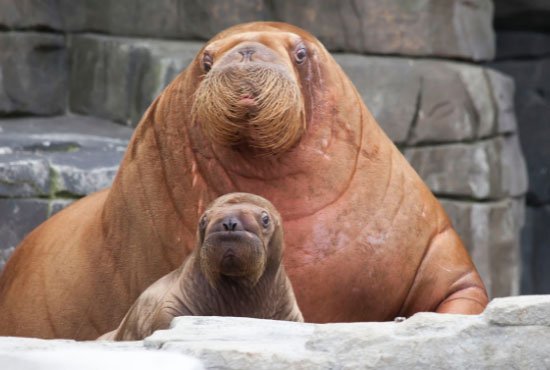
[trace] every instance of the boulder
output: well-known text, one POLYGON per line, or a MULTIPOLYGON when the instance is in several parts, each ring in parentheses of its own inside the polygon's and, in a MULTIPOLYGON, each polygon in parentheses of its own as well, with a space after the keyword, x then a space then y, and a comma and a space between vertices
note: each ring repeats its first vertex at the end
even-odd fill
POLYGON ((60 35, 31 32, 5 32, 0 34, 0 94, 0 115, 14 115, 25 114, 48 115, 63 113, 66 107, 67 81, 67 74, 68 70, 64 37, 60 35))

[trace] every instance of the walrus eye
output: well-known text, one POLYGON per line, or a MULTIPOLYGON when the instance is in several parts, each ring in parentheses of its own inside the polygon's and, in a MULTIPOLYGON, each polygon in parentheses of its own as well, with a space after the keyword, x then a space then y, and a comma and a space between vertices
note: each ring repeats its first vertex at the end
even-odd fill
POLYGON ((266 228, 269 226, 270 220, 269 216, 266 212, 262 212, 262 216, 261 219, 263 227, 266 228))
POLYGON ((212 56, 208 54, 204 54, 202 62, 204 71, 207 72, 211 69, 213 61, 212 58, 212 56))
POLYGON ((305 47, 306 46, 301 45, 296 49, 295 53, 295 57, 296 63, 300 64, 304 62, 307 56, 307 51, 305 47))

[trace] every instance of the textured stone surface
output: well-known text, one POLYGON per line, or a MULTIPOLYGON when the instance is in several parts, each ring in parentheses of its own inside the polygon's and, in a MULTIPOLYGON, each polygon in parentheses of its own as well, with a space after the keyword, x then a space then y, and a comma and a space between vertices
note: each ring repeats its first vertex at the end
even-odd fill
POLYGON ((0 199, 0 214, 3 220, 0 224, 0 249, 7 249, 15 246, 20 242, 21 238, 49 217, 50 213, 50 202, 46 199, 0 199))
POLYGON ((73 370, 120 369, 147 370, 151 369, 168 370, 201 370, 205 368, 199 360, 180 354, 161 351, 154 352, 145 350, 141 344, 133 342, 104 344, 96 342, 77 342, 65 340, 41 340, 37 339, 0 337, 0 362, 4 369, 17 370, 73 370))
POLYGON ((2 0, 0 3, 0 28, 17 29, 27 29, 31 28, 38 29, 53 29, 57 30, 62 29, 62 15, 57 0, 2 0))
POLYGON ((132 130, 103 120, 87 117, 66 116, 53 118, 28 118, 0 120, 0 129, 1 135, 0 140, 0 197, 25 197, 65 195, 82 196, 109 186, 115 174, 131 134, 132 130))
POLYGON ((32 32, 7 32, 0 34, 0 91, 0 115, 26 113, 48 115, 64 112, 65 108, 67 88, 67 61, 63 35, 44 34, 32 32))
POLYGON ((550 23, 548 20, 550 16, 550 2, 546 0, 495 0, 495 25, 497 29, 539 30, 550 31, 550 23))
POLYGON ((488 306, 483 315, 491 324, 512 326, 517 325, 527 326, 531 325, 550 326, 550 296, 546 295, 541 295, 537 296, 529 296, 511 297, 496 299, 488 306))
POLYGON ((352 1, 330 0, 332 1, 310 0, 306 1, 283 1, 273 2, 274 17, 302 27, 312 32, 331 50, 371 53, 415 55, 433 55, 480 60, 492 59, 494 52, 494 37, 491 24, 493 8, 491 1, 479 0, 475 1, 453 0, 446 1, 430 0, 401 1, 397 0, 372 0, 352 1))
POLYGON ((260 0, 227 0, 222 2, 213 0, 161 0, 153 2, 145 0, 125 0, 111 1, 81 0, 77 2, 70 0, 6 0, 0 7, 0 26, 11 28, 44 27, 74 31, 93 31, 115 35, 191 39, 208 39, 221 30, 239 23, 262 20, 277 20, 291 23, 309 30, 319 36, 330 50, 351 52, 454 57, 477 60, 490 60, 494 53, 494 37, 491 23, 493 8, 491 0, 451 0, 447 1, 429 0, 412 0, 405 3, 399 0, 332 0, 328 1, 312 0, 299 2, 260 0))
POLYGON ((0 120, 0 270, 11 253, 11 248, 19 244, 26 234, 52 215, 71 203, 74 199, 109 186, 114 178, 132 132, 130 128, 92 117, 74 116, 62 116, 51 118, 19 118, 0 120))
POLYGON ((493 67, 498 69, 513 77, 516 81, 516 98, 515 102, 517 115, 520 128, 520 137, 527 164, 529 175, 529 182, 528 203, 535 205, 550 203, 550 144, 550 131, 549 127, 550 119, 550 58, 530 61, 529 60, 498 62, 492 64, 493 67))
POLYGON ((519 196, 525 193, 527 186, 527 176, 524 161, 516 135, 506 137, 502 137, 471 143, 461 143, 445 145, 428 146, 404 149, 404 153, 406 157, 426 183, 436 195, 480 199, 496 199, 508 196, 519 196))
POLYGON ((100 368, 141 368, 171 369, 174 365, 184 369, 197 369, 200 364, 189 359, 175 356, 183 354, 199 359, 205 368, 220 369, 341 369, 363 368, 370 369, 423 369, 430 368, 461 369, 470 368, 498 369, 502 368, 539 369, 549 368, 548 347, 550 340, 550 296, 524 296, 493 300, 483 314, 475 316, 427 313, 420 313, 402 322, 314 324, 229 317, 180 317, 173 320, 170 330, 158 331, 143 341, 129 342, 77 342, 69 340, 47 340, 0 337, 0 362, 4 364, 15 359, 27 365, 44 366, 39 369, 100 368))
POLYGON ((136 36, 190 39, 208 39, 220 31, 233 25, 246 22, 268 19, 266 7, 263 0, 226 0, 222 2, 213 0, 158 0, 154 2, 146 0, 123 0, 111 1, 81 0, 77 2, 73 0, 61 0, 60 8, 64 18, 66 28, 75 31, 96 31, 104 33, 127 36, 136 36))
POLYGON ((183 317, 174 319, 171 330, 158 331, 145 340, 145 345, 150 348, 181 352, 200 358, 208 368, 262 369, 313 368, 325 369, 342 368, 401 368, 414 369, 437 368, 455 369, 474 368, 547 368, 550 364, 545 343, 550 339, 548 319, 543 317, 549 308, 548 297, 533 297, 529 299, 514 298, 493 301, 486 313, 480 316, 444 315, 429 313, 418 314, 401 323, 307 324, 240 318, 200 317, 183 317), (507 322, 501 321, 502 312, 512 312, 507 322), (536 346, 529 345, 534 342, 541 344, 536 346))
POLYGON ((520 276, 520 231, 523 225, 525 211, 523 198, 517 199, 505 199, 500 201, 479 203, 470 201, 463 201, 439 199, 452 221, 453 225, 467 248, 485 284, 487 291, 491 297, 499 297, 519 294, 520 276))
POLYGON ((526 209, 526 217, 525 226, 522 236, 522 253, 523 269, 521 290, 523 294, 550 294, 550 275, 548 267, 548 261, 550 261, 550 240, 549 236, 550 214, 550 205, 545 206, 534 207, 528 206, 526 209))
POLYGON ((75 112, 94 115, 130 125, 135 125, 149 105, 160 92, 180 71, 186 67, 201 47, 202 43, 186 42, 156 41, 152 40, 116 38, 95 35, 71 36, 71 66, 70 108, 75 112))
POLYGON ((541 57, 550 55, 550 34, 538 32, 518 31, 499 31, 496 36, 497 45, 496 52, 496 60, 518 58, 530 58, 541 57))

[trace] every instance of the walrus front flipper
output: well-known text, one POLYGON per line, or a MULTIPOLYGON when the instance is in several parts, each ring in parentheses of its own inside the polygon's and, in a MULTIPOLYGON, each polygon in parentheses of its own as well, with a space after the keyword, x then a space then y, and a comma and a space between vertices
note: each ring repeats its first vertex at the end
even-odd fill
POLYGON ((150 335, 156 330, 167 329, 175 316, 181 315, 184 313, 176 313, 170 314, 166 309, 166 302, 169 302, 174 285, 181 272, 181 267, 166 275, 154 283, 140 295, 123 319, 118 328, 99 337, 97 340, 110 340, 119 341, 140 340, 150 335))
POLYGON ((410 316, 416 312, 427 311, 434 311, 440 313, 475 314, 482 313, 488 302, 488 299, 484 285, 467 252, 455 231, 449 226, 432 238, 419 268, 405 304, 401 312, 402 316, 410 316))

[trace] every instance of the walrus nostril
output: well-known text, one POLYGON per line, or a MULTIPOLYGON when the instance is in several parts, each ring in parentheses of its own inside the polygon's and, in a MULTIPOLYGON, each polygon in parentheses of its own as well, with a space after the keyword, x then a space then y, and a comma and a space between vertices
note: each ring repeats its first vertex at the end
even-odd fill
POLYGON ((250 61, 252 56, 256 51, 254 48, 248 47, 246 47, 239 50, 237 52, 243 56, 243 61, 250 61))
POLYGON ((233 217, 228 217, 230 218, 226 218, 222 223, 223 226, 225 231, 235 231, 238 225, 238 220, 233 217))

